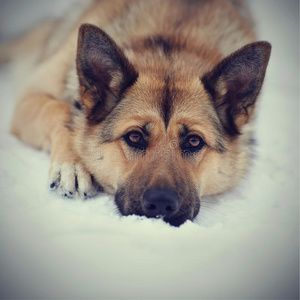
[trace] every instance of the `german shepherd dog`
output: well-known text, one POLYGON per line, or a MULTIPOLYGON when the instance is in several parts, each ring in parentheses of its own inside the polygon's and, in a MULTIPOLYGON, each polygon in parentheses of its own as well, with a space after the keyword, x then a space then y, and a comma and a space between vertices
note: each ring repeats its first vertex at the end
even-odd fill
POLYGON ((23 48, 22 55, 31 49, 34 64, 30 71, 15 110, 11 130, 14 135, 33 146, 51 152, 51 166, 49 176, 49 187, 65 197, 77 197, 86 198, 94 196, 101 186, 104 192, 114 194, 117 207, 122 215, 159 216, 172 225, 179 226, 187 220, 193 220, 200 210, 200 197, 223 192, 232 187, 245 175, 249 164, 249 145, 252 139, 251 128, 256 100, 261 89, 272 46, 267 41, 256 42, 251 16, 243 2, 235 0, 92 0, 80 15, 77 10, 61 20, 48 22, 35 29, 9 49, 23 48))

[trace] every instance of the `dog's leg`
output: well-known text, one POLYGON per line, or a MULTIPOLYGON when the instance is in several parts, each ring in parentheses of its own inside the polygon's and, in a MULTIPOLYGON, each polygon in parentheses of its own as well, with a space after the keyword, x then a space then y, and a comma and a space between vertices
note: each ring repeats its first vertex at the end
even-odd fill
POLYGON ((72 144, 72 136, 70 131, 67 126, 70 119, 70 104, 68 103, 57 101, 50 95, 37 95, 24 97, 17 105, 12 125, 11 131, 22 140, 39 149, 51 151, 51 166, 49 176, 49 185, 52 190, 56 189, 61 195, 71 198, 77 193, 83 198, 92 197, 96 192, 90 174, 85 170, 73 149, 72 144))

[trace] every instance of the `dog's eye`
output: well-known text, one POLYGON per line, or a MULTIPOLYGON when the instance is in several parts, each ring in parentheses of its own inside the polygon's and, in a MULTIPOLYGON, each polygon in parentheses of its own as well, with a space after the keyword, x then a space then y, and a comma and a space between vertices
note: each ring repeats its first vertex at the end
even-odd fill
POLYGON ((133 148, 135 148, 141 150, 145 150, 147 145, 142 133, 141 133, 137 131, 130 131, 132 132, 128 132, 124 137, 124 139, 129 146, 133 148))
POLYGON ((201 142, 200 138, 198 137, 193 136, 189 138, 188 141, 189 145, 192 147, 198 147, 201 142))
POLYGON ((131 142, 134 143, 138 143, 142 138, 141 134, 136 132, 131 132, 133 133, 130 133, 128 137, 131 142))
POLYGON ((184 153, 196 152, 197 151, 201 150, 205 144, 202 138, 196 135, 190 135, 192 136, 188 136, 182 145, 182 149, 184 153))

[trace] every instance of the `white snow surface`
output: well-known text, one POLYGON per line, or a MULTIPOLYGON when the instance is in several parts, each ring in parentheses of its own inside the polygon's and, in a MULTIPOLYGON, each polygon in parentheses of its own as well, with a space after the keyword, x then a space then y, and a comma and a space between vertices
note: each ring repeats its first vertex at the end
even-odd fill
MULTIPOLYGON (((101 194, 89 201, 63 199, 48 190, 47 181, 50 160, 48 154, 36 150, 24 144, 8 133, 18 86, 13 81, 13 73, 9 64, 0 67, 1 114, 0 127, 0 298, 38 298, 150 299, 298 299, 299 293, 299 13, 299 2, 292 0, 254 0, 249 3, 256 19, 259 39, 272 42, 272 54, 259 104, 259 111, 256 123, 257 155, 249 174, 237 187, 225 194, 203 199, 200 214, 194 222, 188 221, 179 228, 174 228, 160 220, 143 218, 135 216, 124 217, 119 214, 111 196, 101 194)), ((61 14, 73 1, 22 1, 1 1, 0 28, 3 37, 15 34, 46 16, 61 14)))

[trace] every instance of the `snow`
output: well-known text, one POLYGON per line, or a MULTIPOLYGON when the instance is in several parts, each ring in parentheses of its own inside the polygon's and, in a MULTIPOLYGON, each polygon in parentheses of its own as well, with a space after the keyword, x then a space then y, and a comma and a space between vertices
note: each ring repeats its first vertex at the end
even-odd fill
MULTIPOLYGON (((143 218, 135 216, 123 217, 118 213, 111 196, 102 194, 88 201, 62 199, 47 189, 47 174, 50 162, 48 155, 22 143, 8 133, 17 87, 13 82, 13 72, 8 64, 0 67, 1 112, 0 125, 0 298, 39 298, 156 299, 298 299, 299 291, 299 130, 299 2, 291 0, 252 0, 250 4, 256 19, 260 39, 270 41, 273 46, 272 55, 259 105, 259 113, 256 124, 257 132, 257 155, 250 173, 236 188, 222 195, 203 199, 200 215, 195 222, 187 222, 179 228, 174 228, 160 220, 143 218)), ((25 1, 1 1, 0 25, 2 37, 13 35, 45 16, 61 14, 72 1, 51 1, 38 1, 29 0, 25 1)))

